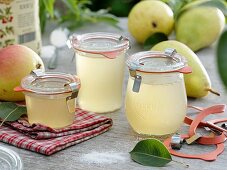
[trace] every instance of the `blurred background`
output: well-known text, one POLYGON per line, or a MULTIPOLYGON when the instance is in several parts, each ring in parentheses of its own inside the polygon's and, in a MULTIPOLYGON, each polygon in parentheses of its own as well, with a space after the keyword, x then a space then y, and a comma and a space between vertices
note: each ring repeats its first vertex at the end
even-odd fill
POLYGON ((141 0, 120 0, 122 1, 116 0, 91 0, 92 4, 92 5, 89 6, 91 10, 98 11, 96 10, 103 9, 108 9, 110 13, 111 13, 119 17, 127 17, 131 9, 136 3, 140 1, 141 0))

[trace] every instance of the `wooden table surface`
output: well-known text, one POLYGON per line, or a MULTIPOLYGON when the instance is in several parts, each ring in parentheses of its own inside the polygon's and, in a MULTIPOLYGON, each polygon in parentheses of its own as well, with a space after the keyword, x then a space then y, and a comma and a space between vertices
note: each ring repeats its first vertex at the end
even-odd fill
MULTIPOLYGON (((137 164, 130 159, 129 153, 138 141, 138 140, 134 135, 126 119, 124 111, 124 106, 120 110, 112 113, 106 114, 106 116, 113 118, 113 126, 110 131, 82 143, 70 147, 51 156, 46 156, 22 149, 17 148, 6 144, 0 144, 6 146, 15 151, 20 155, 23 161, 25 170, 52 170, 93 169, 120 169, 167 169, 184 169, 184 167, 176 163, 172 162, 165 167, 161 168, 147 167, 137 164), (90 154, 101 155, 112 155, 112 157, 117 156, 116 159, 105 161, 95 162, 84 159, 90 154)), ((189 99, 187 103, 195 105, 207 107, 216 104, 227 104, 227 93, 224 88, 217 73, 215 51, 215 44, 213 46, 200 51, 197 54, 204 65, 211 79, 214 88, 221 93, 220 97, 211 94, 201 99, 189 99)), ((130 38, 131 46, 132 48, 127 52, 130 54, 143 50, 142 46, 136 43, 127 30, 127 18, 121 18, 119 25, 123 30, 120 30, 104 24, 90 25, 86 25, 74 31, 78 33, 95 32, 99 31, 108 32, 115 32, 126 36, 130 38)), ((227 163, 227 151, 225 151, 220 155, 219 155, 216 161, 211 162, 195 159, 186 159, 175 157, 173 155, 173 159, 190 165, 189 169, 226 169, 227 163)), ((66 48, 64 48, 59 51, 58 65, 56 69, 50 71, 60 71, 75 74, 75 63, 71 61, 73 55, 72 51, 66 48)), ((184 145, 184 149, 181 150, 188 153, 199 153, 208 152, 214 149, 214 146, 204 146, 196 145, 190 146, 184 145)), ((50 45, 49 40, 49 34, 53 27, 49 26, 46 33, 43 36, 43 46, 50 45)), ((125 77, 124 90, 128 79, 128 72, 126 68, 125 77)), ((49 59, 44 57, 43 59, 46 65, 46 67, 49 59)), ((227 117, 227 111, 218 117, 227 117)), ((182 127, 182 132, 185 132, 186 128, 182 127)), ((227 145, 225 142, 225 149, 227 145)), ((212 116, 213 119, 216 116, 212 116)), ((125 96, 125 89, 124 93, 125 96)))

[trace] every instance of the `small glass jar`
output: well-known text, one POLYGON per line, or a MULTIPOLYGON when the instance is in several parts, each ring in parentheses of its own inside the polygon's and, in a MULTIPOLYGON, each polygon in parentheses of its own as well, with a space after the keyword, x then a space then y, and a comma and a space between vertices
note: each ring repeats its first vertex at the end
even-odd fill
POLYGON ((177 131, 183 122, 186 113, 187 103, 187 99, 183 77, 183 73, 191 73, 191 68, 187 66, 184 58, 175 52, 177 51, 173 49, 166 49, 165 52, 152 51, 140 52, 130 56, 127 62, 130 73, 126 95, 126 106, 125 111, 129 123, 135 132, 141 137, 151 136, 159 138, 173 134, 177 131))
POLYGON ((129 40, 125 37, 115 34, 98 32, 96 33, 90 33, 79 35, 72 35, 68 42, 68 46, 74 48, 76 55, 76 68, 77 74, 80 78, 82 86, 78 95, 78 103, 81 108, 87 110, 99 113, 111 112, 117 110, 121 107, 122 103, 122 91, 124 74, 125 56, 126 51, 129 47, 129 40))
POLYGON ((1 146, 0 144, 0 166, 1 170, 23 170, 23 163, 20 156, 17 153, 10 149, 4 146, 1 146))
POLYGON ((28 120, 30 124, 39 123, 47 126, 53 128, 61 128, 69 125, 73 123, 75 115, 75 100, 77 96, 80 85, 80 81, 78 77, 69 74, 59 73, 54 73, 52 72, 48 73, 44 73, 40 70, 35 70, 29 75, 22 79, 21 83, 21 87, 15 89, 15 91, 21 91, 25 94, 25 98, 27 110, 28 120))

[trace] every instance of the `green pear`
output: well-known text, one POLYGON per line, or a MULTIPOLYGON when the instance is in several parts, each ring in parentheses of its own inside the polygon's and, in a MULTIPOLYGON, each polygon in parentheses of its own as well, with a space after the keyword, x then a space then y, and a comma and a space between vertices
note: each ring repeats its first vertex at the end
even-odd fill
POLYGON ((225 17, 223 13, 218 8, 212 7, 195 7, 197 8, 193 8, 189 9, 180 15, 178 20, 176 24, 176 40, 177 40, 185 44, 194 51, 198 51, 198 50, 208 46, 215 42, 223 30, 225 25, 225 17))
POLYGON ((159 32, 168 35, 172 32, 174 25, 174 17, 173 12, 169 6, 163 2, 158 0, 144 0, 139 2, 132 8, 132 9, 129 14, 128 19, 128 30, 138 43, 144 43, 146 39, 155 33, 159 32))
POLYGON ((207 72, 197 55, 188 47, 184 44, 180 42, 173 40, 169 40, 167 41, 163 41, 155 45, 151 50, 162 51, 163 51, 167 48, 172 48, 176 49, 179 54, 186 58, 188 64, 192 69, 192 73, 188 74, 185 74, 184 77, 185 84, 187 95, 188 97, 199 98, 203 97, 207 95, 209 91, 218 95, 218 93, 214 92, 211 88, 211 82, 207 72))

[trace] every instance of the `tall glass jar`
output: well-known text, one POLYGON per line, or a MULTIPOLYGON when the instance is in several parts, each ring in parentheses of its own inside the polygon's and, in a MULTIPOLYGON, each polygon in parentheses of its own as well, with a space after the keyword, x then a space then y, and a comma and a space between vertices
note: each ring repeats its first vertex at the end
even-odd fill
POLYGON ((135 132, 141 136, 154 136, 162 138, 163 137, 175 133, 179 128, 183 122, 186 113, 187 103, 187 99, 183 77, 183 73, 191 73, 191 68, 186 65, 186 62, 183 57, 176 53, 175 49, 166 49, 165 52, 152 51, 140 52, 129 57, 127 63, 130 73, 126 95, 126 115, 129 123, 135 132))
POLYGON ((73 47, 75 51, 76 55, 76 68, 77 74, 80 78, 82 86, 78 95, 78 103, 81 108, 87 110, 99 113, 111 112, 117 110, 121 107, 122 103, 122 86, 123 86, 125 55, 126 51, 129 47, 129 41, 126 37, 116 34, 99 32, 95 33, 89 33, 81 35, 72 35, 69 41, 69 45, 73 47))

